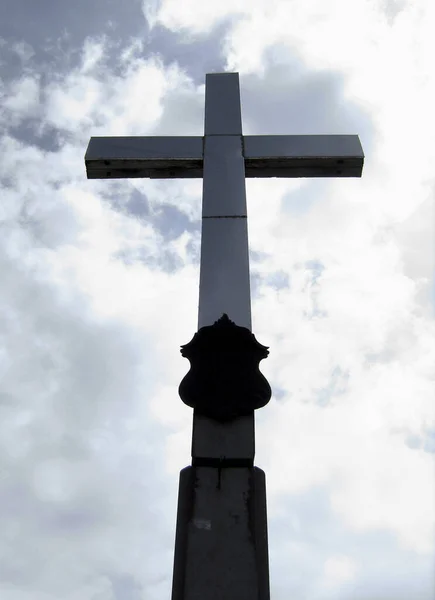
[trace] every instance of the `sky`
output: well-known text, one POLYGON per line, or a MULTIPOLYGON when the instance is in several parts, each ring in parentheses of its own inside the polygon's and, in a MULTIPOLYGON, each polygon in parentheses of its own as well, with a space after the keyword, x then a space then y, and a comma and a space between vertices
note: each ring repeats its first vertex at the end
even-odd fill
POLYGON ((244 134, 358 134, 366 156, 362 179, 247 180, 253 332, 271 353, 260 365, 274 392, 269 405, 256 412, 256 464, 266 472, 271 593, 272 600, 432 600, 435 596, 435 287, 434 244, 435 144, 434 3, 430 0, 219 0, 74 0, 1 0, 0 41, 0 594, 1 600, 166 600, 170 598, 179 471, 190 463, 192 412, 178 397, 178 385, 190 366, 179 352, 197 328, 202 180, 87 180, 83 156, 91 135, 203 135, 205 73, 239 71, 244 134))

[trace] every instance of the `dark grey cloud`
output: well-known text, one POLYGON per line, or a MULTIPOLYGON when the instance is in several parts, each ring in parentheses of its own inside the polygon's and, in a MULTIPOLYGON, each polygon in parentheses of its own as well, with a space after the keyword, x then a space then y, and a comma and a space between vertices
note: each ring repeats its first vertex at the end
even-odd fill
POLYGON ((113 593, 115 600, 142 600, 144 591, 142 585, 135 580, 131 575, 126 574, 122 574, 118 576, 111 576, 113 593))
POLYGON ((221 72, 225 70, 226 59, 223 50, 224 40, 232 25, 232 19, 228 19, 220 23, 205 35, 187 36, 181 32, 173 32, 159 25, 154 28, 148 38, 146 51, 158 54, 162 59, 164 64, 168 65, 175 62, 191 77, 196 85, 205 84, 205 73, 214 72, 221 72))
POLYGON ((290 288, 290 278, 289 274, 281 270, 273 272, 267 275, 264 279, 265 284, 270 286, 276 289, 290 288))
POLYGON ((264 75, 250 74, 241 78, 242 116, 245 133, 261 135, 272 134, 359 134, 365 152, 369 153, 373 143, 373 129, 370 117, 363 108, 345 97, 345 80, 343 74, 332 71, 313 71, 295 53, 291 55, 288 49, 282 49, 279 45, 271 48, 264 56, 265 68, 264 75))
POLYGON ((427 452, 435 454, 435 429, 427 428, 423 435, 409 434, 406 440, 406 443, 408 447, 414 450, 427 452))
POLYGON ((2 8, 2 19, 0 23, 0 37, 3 41, 2 50, 1 79, 7 85, 29 76, 40 84, 39 97, 40 104, 33 114, 26 115, 17 123, 7 122, 8 134, 20 141, 36 146, 46 151, 58 151, 66 140, 65 133, 44 120, 42 108, 46 99, 46 91, 49 84, 60 81, 73 69, 82 63, 84 43, 88 39, 105 40, 106 53, 101 62, 108 73, 118 67, 120 53, 131 41, 133 35, 146 36, 147 24, 141 12, 140 2, 135 1, 127 3, 125 7, 112 0, 98 0, 90 3, 80 0, 76 4, 45 0, 37 3, 31 2, 4 0, 2 8))
POLYGON ((390 25, 392 25, 398 16, 406 7, 406 0, 383 0, 382 7, 384 11, 390 25))
POLYGON ((39 119, 31 118, 27 118, 17 125, 9 128, 9 134, 20 142, 34 146, 48 152, 56 152, 61 149, 63 141, 60 132, 54 127, 46 125, 41 129, 39 119))
POLYGON ((200 225, 199 223, 193 224, 187 216, 187 215, 172 205, 166 204, 162 204, 159 208, 159 212, 155 214, 152 223, 165 238, 169 240, 176 240, 183 232, 187 231, 194 232, 199 231, 200 225))
MULTIPOLYGON (((54 0, 40 0, 36 2, 29 0, 2 0, 2 18, 0 24, 0 35, 11 46, 18 42, 24 41, 33 48, 32 67, 41 64, 62 64, 69 69, 78 63, 82 45, 87 37, 109 36, 114 47, 118 44, 125 44, 132 36, 145 37, 149 28, 142 12, 142 0, 130 0, 126 3, 115 0, 78 0, 74 2, 61 2, 54 0)), ((8 61, 9 69, 20 69, 20 61, 17 57, 8 61)))
POLYGON ((186 247, 186 251, 191 261, 199 267, 199 257, 197 240, 200 235, 201 221, 193 221, 182 211, 172 204, 161 202, 159 206, 152 209, 147 194, 138 190, 126 180, 105 180, 102 189, 102 198, 115 210, 152 226, 161 238, 160 252, 156 255, 151 254, 146 245, 123 249, 114 257, 130 265, 136 262, 141 262, 153 268, 171 273, 183 267, 183 261, 175 250, 167 246, 180 237, 183 233, 188 232, 192 237, 186 247))
POLYGON ((2 47, 2 77, 8 80, 22 75, 23 67, 35 70, 43 77, 69 70, 80 63, 83 44, 88 38, 105 39, 107 52, 106 63, 115 72, 120 68, 117 59, 124 48, 128 47, 133 40, 143 42, 143 54, 145 58, 153 54, 159 56, 165 66, 176 63, 198 84, 204 83, 204 73, 224 70, 225 59, 223 49, 225 37, 232 25, 233 18, 225 19, 205 35, 188 36, 182 32, 172 32, 159 24, 151 30, 142 11, 142 0, 130 0, 126 3, 115 0, 78 0, 73 3, 58 2, 54 0, 42 0, 36 3, 29 0, 3 0, 0 27, 0 37, 6 42, 2 47))

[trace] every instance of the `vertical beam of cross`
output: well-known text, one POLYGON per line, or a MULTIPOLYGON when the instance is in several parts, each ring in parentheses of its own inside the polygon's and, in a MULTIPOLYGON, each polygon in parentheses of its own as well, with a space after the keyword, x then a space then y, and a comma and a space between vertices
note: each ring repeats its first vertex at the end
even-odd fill
POLYGON ((251 310, 246 196, 239 83, 238 74, 216 74, 206 76, 205 126, 203 170, 203 201, 198 328, 212 324, 225 313, 238 325, 251 329, 251 310))

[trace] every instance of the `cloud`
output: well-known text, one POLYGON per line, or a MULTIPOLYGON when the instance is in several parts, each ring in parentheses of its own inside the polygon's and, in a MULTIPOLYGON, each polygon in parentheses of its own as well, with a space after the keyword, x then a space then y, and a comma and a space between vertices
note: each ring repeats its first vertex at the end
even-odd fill
POLYGON ((343 583, 353 579, 356 571, 356 566, 353 560, 346 556, 333 556, 328 558, 324 565, 324 585, 328 588, 334 588, 338 587, 343 583))

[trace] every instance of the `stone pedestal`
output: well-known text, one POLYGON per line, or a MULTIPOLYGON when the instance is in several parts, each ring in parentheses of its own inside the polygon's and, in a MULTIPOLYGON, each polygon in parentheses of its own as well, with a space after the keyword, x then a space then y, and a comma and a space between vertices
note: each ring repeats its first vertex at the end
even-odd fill
POLYGON ((251 414, 238 417, 228 422, 223 423, 199 414, 194 410, 193 421, 192 444, 192 466, 223 466, 252 467, 255 453, 254 416, 254 410, 251 414))
POLYGON ((255 467, 192 467, 181 470, 180 479, 174 563, 172 600, 269 600, 269 580, 265 476, 263 471, 255 467))

